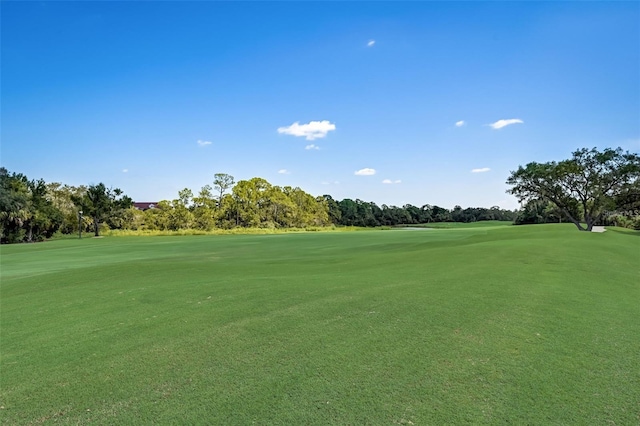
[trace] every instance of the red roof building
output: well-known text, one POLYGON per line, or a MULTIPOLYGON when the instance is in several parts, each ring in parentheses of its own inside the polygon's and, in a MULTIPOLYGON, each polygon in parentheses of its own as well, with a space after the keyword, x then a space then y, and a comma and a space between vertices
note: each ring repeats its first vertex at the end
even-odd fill
POLYGON ((156 207, 158 203, 156 202, 133 202, 133 207, 139 210, 146 211, 144 210, 152 209, 156 208, 156 207))

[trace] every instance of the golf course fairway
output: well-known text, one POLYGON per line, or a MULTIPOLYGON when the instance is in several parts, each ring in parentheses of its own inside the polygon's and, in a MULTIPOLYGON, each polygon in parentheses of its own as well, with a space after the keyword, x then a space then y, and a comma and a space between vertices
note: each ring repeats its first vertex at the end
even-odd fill
POLYGON ((448 229, 302 233, 298 234, 89 238, 0 247, 0 423, 7 425, 52 424, 281 424, 285 425, 338 424, 422 425, 463 424, 638 424, 640 420, 640 232, 611 228, 602 234, 580 232, 571 224, 477 227, 448 229))

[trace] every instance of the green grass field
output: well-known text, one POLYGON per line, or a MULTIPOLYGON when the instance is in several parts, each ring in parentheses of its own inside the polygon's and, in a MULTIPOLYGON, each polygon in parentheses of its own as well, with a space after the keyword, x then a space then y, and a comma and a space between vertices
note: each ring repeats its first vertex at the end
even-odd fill
POLYGON ((344 232, 310 234, 92 238, 1 247, 0 301, 0 424, 290 424, 533 424, 640 424, 640 232, 613 230, 600 234, 578 232, 573 225, 556 225, 474 227, 457 230, 344 232))
POLYGON ((407 225, 408 227, 413 228, 422 228, 445 229, 459 229, 482 228, 494 227, 509 226, 513 225, 513 221, 499 221, 484 221, 464 223, 460 222, 434 222, 425 224, 411 225, 407 225))

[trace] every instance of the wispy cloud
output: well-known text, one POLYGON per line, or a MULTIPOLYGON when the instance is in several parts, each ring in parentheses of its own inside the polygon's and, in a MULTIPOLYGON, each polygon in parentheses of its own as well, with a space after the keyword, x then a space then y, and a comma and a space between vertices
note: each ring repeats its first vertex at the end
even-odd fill
POLYGON ((197 144, 202 147, 207 146, 212 144, 212 142, 210 141, 203 140, 199 140, 198 139, 197 144))
POLYGON ((381 182, 384 184, 400 184, 401 182, 401 180, 397 180, 385 179, 381 182))
POLYGON ((369 176, 374 175, 376 174, 376 170, 371 168, 364 168, 354 172, 355 175, 362 176, 369 176))
POLYGON ((289 126, 277 128, 278 133, 292 135, 298 137, 304 137, 308 140, 313 140, 326 137, 327 133, 336 129, 336 125, 327 120, 321 121, 310 121, 309 123, 301 125, 298 121, 289 126))
POLYGON ((128 173, 129 170, 128 169, 124 169, 123 168, 122 173, 128 173))
POLYGON ((487 167, 483 168, 479 168, 473 169, 470 171, 473 173, 482 173, 490 171, 491 169, 487 167))
POLYGON ((320 150, 320 147, 314 144, 310 144, 305 146, 305 150, 320 150))
POLYGON ((376 41, 372 39, 373 40, 369 40, 367 44, 368 47, 371 47, 375 45, 376 41))
POLYGON ((281 169, 277 171, 279 172, 277 173, 282 174, 291 174, 291 172, 286 169, 281 169))
POLYGON ((514 124, 521 124, 524 122, 520 119, 502 119, 490 124, 487 125, 495 129, 500 129, 507 126, 514 124))
POLYGON ((459 120, 461 121, 457 121, 455 124, 456 127, 462 127, 466 125, 466 122, 463 120, 459 120))

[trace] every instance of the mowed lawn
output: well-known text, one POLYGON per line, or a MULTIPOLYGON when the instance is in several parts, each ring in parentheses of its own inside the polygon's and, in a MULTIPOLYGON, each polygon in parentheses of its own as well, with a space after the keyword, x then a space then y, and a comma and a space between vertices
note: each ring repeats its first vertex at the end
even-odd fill
POLYGON ((1 247, 0 328, 0 423, 5 424, 304 424, 636 424, 640 423, 640 232, 613 230, 600 234, 579 232, 571 224, 414 231, 402 230, 248 236, 129 237, 57 241, 1 247))

